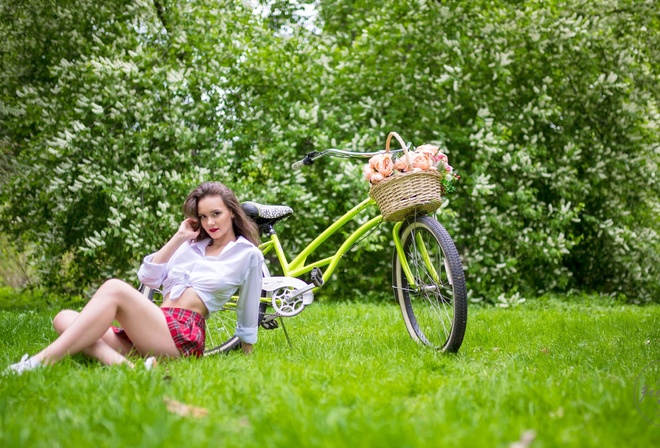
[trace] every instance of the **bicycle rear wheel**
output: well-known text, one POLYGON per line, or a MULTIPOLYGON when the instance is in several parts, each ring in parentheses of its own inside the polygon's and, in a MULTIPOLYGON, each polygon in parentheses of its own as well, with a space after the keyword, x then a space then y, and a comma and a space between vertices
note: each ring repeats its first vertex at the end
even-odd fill
POLYGON ((464 273, 457 249, 446 229, 435 219, 429 216, 423 215, 410 218, 401 227, 400 236, 405 258, 410 269, 414 285, 410 285, 396 250, 393 259, 393 282, 394 294, 400 306, 407 329, 413 340, 442 351, 455 352, 460 348, 465 334, 467 319, 467 294, 464 273))
MULTIPOLYGON (((227 353, 231 351, 240 349, 241 346, 239 338, 234 335, 237 321, 236 306, 235 302, 231 301, 220 310, 212 314, 207 320, 206 343, 208 347, 204 352, 205 356, 227 353)), ((262 302, 259 306, 259 311, 258 322, 261 323, 268 305, 262 302)), ((263 277, 270 277, 269 271, 265 263, 263 266, 263 277)), ((262 297, 267 297, 266 292, 262 290, 262 297)))

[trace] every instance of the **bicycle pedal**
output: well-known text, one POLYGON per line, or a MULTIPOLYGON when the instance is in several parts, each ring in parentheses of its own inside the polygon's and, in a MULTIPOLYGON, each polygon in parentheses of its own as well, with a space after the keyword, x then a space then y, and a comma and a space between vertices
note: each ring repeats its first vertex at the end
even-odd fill
POLYGON ((275 320, 277 316, 275 315, 265 315, 260 324, 264 329, 269 330, 277 329, 279 326, 276 320, 275 320))
POLYGON ((318 287, 321 287, 324 283, 322 270, 317 267, 316 267, 312 269, 311 274, 311 279, 312 283, 318 287))

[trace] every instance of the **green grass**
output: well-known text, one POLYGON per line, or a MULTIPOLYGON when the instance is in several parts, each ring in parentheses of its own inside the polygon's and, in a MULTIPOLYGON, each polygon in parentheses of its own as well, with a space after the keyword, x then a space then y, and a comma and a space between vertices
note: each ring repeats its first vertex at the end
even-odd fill
MULTIPOLYGON (((660 438, 660 428, 646 421, 635 407, 635 380, 645 366, 660 358, 660 306, 637 307, 612 303, 573 303, 557 300, 538 300, 513 309, 471 308, 466 338, 458 355, 439 354, 413 343, 404 329, 398 308, 391 304, 314 304, 298 316, 286 321, 294 348, 289 348, 282 330, 260 331, 260 342, 251 358, 237 353, 213 358, 180 360, 161 364, 156 371, 102 366, 77 355, 55 366, 16 377, 0 377, 0 447, 136 446, 153 447, 197 446, 258 447, 365 447, 508 446, 529 429, 537 435, 531 447, 566 446, 654 446, 660 438), (204 418, 183 417, 167 410, 165 397, 208 410, 204 418)), ((55 336, 49 323, 54 311, 0 311, 0 370, 26 352, 34 353, 55 336)))

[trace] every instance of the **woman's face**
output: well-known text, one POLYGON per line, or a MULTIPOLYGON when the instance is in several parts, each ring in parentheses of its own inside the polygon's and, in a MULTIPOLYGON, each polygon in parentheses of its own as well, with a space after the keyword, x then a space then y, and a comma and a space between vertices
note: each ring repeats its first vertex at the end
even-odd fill
POLYGON ((226 206, 221 196, 206 196, 198 201, 198 213, 201 224, 203 228, 214 241, 218 240, 225 243, 235 239, 232 220, 233 214, 226 206))

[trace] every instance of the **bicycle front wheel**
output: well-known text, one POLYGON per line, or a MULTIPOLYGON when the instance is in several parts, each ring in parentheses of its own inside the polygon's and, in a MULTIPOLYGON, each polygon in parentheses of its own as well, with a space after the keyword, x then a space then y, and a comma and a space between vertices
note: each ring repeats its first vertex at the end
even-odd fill
POLYGON ((429 216, 423 215, 410 218, 401 226, 400 235, 405 261, 410 270, 411 275, 410 282, 405 273, 404 264, 395 249, 393 260, 393 285, 395 297, 400 305, 406 327, 413 340, 442 351, 455 352, 460 348, 465 334, 467 319, 467 294, 464 274, 459 255, 454 243, 445 228, 435 219, 429 216))

